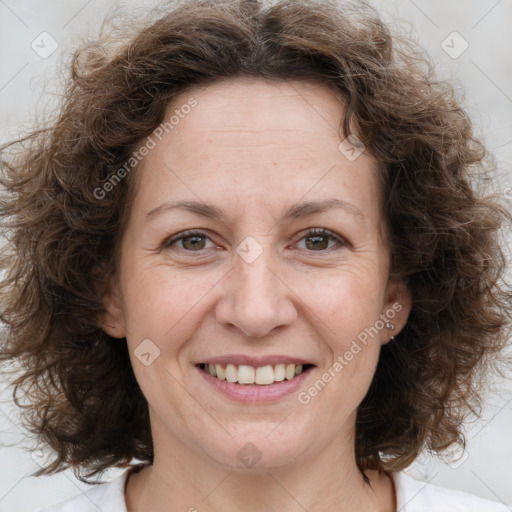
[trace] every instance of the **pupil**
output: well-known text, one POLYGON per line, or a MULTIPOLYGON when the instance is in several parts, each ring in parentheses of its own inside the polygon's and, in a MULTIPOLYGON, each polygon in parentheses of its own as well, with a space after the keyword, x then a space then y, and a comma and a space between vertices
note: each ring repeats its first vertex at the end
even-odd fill
POLYGON ((312 247, 317 249, 319 249, 317 248, 323 249, 327 248, 328 244, 328 242, 327 237, 320 235, 316 236, 306 237, 306 246, 308 246, 308 242, 312 242, 312 247))
POLYGON ((192 250, 196 249, 200 249, 204 248, 204 237, 198 236, 189 236, 191 237, 184 238, 183 241, 183 247, 186 249, 192 250), (201 244, 202 241, 202 246, 201 244))

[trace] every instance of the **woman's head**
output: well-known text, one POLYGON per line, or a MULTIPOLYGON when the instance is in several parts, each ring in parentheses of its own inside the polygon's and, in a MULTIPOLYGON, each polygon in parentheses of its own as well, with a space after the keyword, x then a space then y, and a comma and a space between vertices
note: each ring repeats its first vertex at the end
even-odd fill
POLYGON ((460 439, 460 423, 467 404, 475 404, 479 373, 506 343, 507 307, 499 285, 503 262, 495 234, 505 214, 494 200, 477 195, 472 177, 482 170, 483 148, 472 136, 470 123, 446 84, 435 83, 413 54, 397 49, 385 27, 368 8, 318 2, 182 1, 123 45, 110 49, 108 39, 77 53, 62 109, 55 124, 27 138, 25 146, 4 167, 3 215, 10 245, 5 249, 2 318, 9 328, 4 357, 17 356, 27 369, 18 384, 29 387, 27 414, 33 430, 59 454, 52 470, 64 464, 95 470, 135 458, 152 461, 154 440, 162 443, 171 436, 229 465, 237 465, 237 452, 249 441, 261 450, 269 466, 311 456, 340 436, 352 435, 359 468, 399 469, 408 465, 425 445, 437 451, 460 439), (283 362, 312 365, 297 382, 309 383, 278 402, 247 405, 218 393, 202 368, 203 363, 244 363, 240 357, 263 357, 258 367, 283 362), (330 207, 313 212, 313 202, 330 201, 330 207), (174 236, 190 229, 198 230, 180 241, 174 236), (308 232, 308 228, 324 228, 332 233, 308 232))
POLYGON ((264 455, 259 466, 274 467, 311 458, 327 446, 344 447, 340 439, 353 439, 357 408, 370 386, 382 344, 391 339, 381 318, 391 314, 396 334, 407 321, 408 300, 404 284, 388 279, 390 260, 376 177, 379 168, 373 158, 362 153, 354 162, 339 150, 338 122, 344 114, 341 100, 324 85, 240 78, 191 89, 171 102, 166 118, 194 97, 197 106, 157 144, 137 167, 135 191, 119 250, 119 263, 105 300, 104 328, 111 337, 126 339, 136 378, 149 404, 153 439, 160 447, 177 439, 227 466, 245 466, 237 454, 249 441, 264 455), (284 384, 266 387, 286 365, 303 364, 303 375, 284 384), (307 395, 297 398, 331 369, 332 379, 311 401, 307 395), (378 321, 380 332, 363 345, 356 337, 378 321), (214 367, 239 383, 230 384, 204 371, 205 364, 214 367), (256 387, 237 384, 256 378, 256 387))

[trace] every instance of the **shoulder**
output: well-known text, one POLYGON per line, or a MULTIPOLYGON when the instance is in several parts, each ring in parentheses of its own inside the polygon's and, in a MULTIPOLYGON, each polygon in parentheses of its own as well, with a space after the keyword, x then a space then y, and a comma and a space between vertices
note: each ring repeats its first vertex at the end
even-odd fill
POLYGON ((466 492, 449 489, 433 485, 429 483, 416 480, 402 472, 392 473, 397 497, 397 512, 428 512, 432 511, 441 512, 509 512, 510 510, 506 505, 481 498, 466 492))
POLYGON ((101 509, 101 512, 126 512, 126 508, 124 494, 125 484, 131 469, 128 469, 120 476, 109 483, 99 484, 84 492, 79 495, 57 504, 51 506, 39 512, 97 512, 101 509))

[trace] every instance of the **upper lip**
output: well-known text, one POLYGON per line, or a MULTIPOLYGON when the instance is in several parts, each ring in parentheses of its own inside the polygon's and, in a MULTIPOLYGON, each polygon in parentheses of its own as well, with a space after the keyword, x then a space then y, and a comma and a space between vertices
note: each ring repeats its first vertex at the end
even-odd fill
POLYGON ((274 354, 276 355, 266 355, 254 356, 243 354, 227 354, 229 355, 224 355, 206 358, 196 362, 196 364, 222 364, 245 365, 256 367, 260 367, 268 365, 285 364, 289 364, 304 365, 308 364, 313 365, 313 362, 293 356, 274 354))

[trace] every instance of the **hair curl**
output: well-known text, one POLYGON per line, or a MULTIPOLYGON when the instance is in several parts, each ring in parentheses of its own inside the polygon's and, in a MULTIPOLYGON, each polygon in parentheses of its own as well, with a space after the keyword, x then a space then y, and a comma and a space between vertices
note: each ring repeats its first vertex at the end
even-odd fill
POLYGON ((6 240, 1 253, 0 317, 6 327, 0 360, 18 362, 22 371, 13 378, 15 400, 23 409, 27 428, 56 453, 54 461, 36 474, 56 472, 68 467, 91 476, 111 466, 125 466, 134 458, 151 463, 153 452, 147 404, 133 375, 126 345, 108 336, 99 326, 105 284, 115 272, 117 251, 136 170, 101 199, 94 192, 129 158, 132 152, 163 120, 167 103, 188 88, 238 76, 276 80, 316 80, 338 89, 346 103, 346 115, 339 125, 346 135, 355 124, 360 138, 380 164, 379 176, 383 209, 389 230, 393 276, 405 278, 414 301, 408 322, 395 341, 384 346, 370 390, 359 407, 356 426, 356 456, 360 469, 399 470, 409 465, 424 447, 439 452, 454 442, 463 443, 462 420, 480 405, 479 388, 487 371, 496 365, 510 334, 511 307, 504 285, 505 259, 500 245, 499 228, 511 216, 498 198, 478 192, 479 182, 494 167, 485 158, 485 147, 474 137, 470 121, 455 99, 452 85, 435 80, 428 61, 407 38, 393 37, 373 10, 361 2, 355 4, 308 0, 186 0, 169 3, 156 19, 132 24, 132 36, 113 28, 75 53, 60 109, 52 123, 2 148, 0 217, 6 240))

